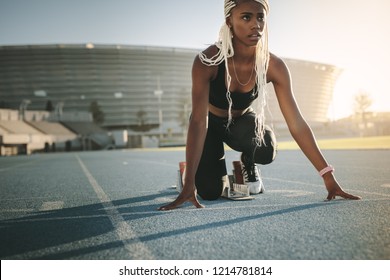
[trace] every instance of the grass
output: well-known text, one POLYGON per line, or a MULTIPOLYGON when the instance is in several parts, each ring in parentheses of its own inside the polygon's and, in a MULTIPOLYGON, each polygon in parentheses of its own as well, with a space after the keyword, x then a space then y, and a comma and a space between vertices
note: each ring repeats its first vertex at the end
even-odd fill
MULTIPOLYGON (((317 140, 318 144, 321 149, 338 149, 342 150, 361 149, 390 149, 390 136, 381 136, 379 137, 373 137, 351 138, 329 139, 321 139, 317 140)), ((298 145, 293 141, 289 141, 285 142, 278 142, 278 149, 283 150, 292 150, 299 149, 298 145)))
MULTIPOLYGON (((379 137, 373 137, 351 138, 325 139, 317 139, 318 144, 322 150, 355 150, 390 149, 390 136, 383 136, 379 137)), ((295 150, 299 149, 298 145, 293 141, 278 142, 278 150, 295 150)), ((134 149, 144 151, 146 150, 151 151, 185 151, 185 146, 171 147, 167 146, 162 148, 152 148, 134 149)), ((225 149, 229 150, 230 148, 225 144, 225 149)))

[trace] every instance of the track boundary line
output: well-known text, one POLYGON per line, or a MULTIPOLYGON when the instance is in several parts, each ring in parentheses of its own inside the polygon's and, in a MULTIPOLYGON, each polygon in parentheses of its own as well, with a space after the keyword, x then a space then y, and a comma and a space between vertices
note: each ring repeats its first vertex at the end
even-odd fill
POLYGON ((109 219, 112 224, 119 239, 124 245, 125 248, 128 252, 131 259, 155 259, 153 254, 147 247, 138 237, 116 208, 108 196, 92 175, 78 155, 75 155, 81 167, 89 182, 99 199, 108 215, 109 219), (132 242, 127 242, 127 240, 132 240, 132 242))

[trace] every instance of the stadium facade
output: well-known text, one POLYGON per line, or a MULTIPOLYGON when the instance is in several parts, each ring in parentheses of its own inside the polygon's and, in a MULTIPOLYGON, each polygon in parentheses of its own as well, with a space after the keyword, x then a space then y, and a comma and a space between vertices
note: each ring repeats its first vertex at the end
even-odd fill
MULTIPOLYGON (((91 103, 96 101, 104 117, 101 126, 109 130, 125 129, 145 133, 181 133, 185 130, 191 106, 191 70, 193 59, 200 50, 161 47, 118 45, 42 45, 4 46, 0 47, 0 108, 7 108, 19 110, 46 110, 50 103, 59 115, 90 110, 91 103)), ((328 122, 327 115, 335 83, 342 70, 331 65, 285 58, 285 62, 290 68, 295 96, 305 117, 312 126, 328 122)), ((269 103, 272 121, 276 126, 283 122, 272 87, 269 87, 270 98, 269 103)))

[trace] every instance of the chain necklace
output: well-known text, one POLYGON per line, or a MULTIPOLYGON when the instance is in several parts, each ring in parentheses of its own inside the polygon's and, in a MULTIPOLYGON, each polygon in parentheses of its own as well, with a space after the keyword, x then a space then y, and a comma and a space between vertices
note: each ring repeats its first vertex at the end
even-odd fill
POLYGON ((241 86, 245 86, 249 84, 252 79, 253 74, 255 66, 255 63, 253 63, 253 65, 250 77, 248 81, 249 82, 243 83, 242 84, 238 77, 236 70, 234 59, 234 57, 232 57, 233 67, 234 73, 237 81, 241 86))

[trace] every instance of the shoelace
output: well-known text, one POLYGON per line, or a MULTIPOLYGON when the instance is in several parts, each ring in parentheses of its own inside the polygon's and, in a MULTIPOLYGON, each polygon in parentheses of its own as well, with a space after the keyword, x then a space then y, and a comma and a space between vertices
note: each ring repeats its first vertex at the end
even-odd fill
POLYGON ((250 168, 246 168, 248 167, 243 163, 242 164, 242 169, 243 175, 245 179, 246 182, 255 182, 259 181, 258 174, 258 172, 256 172, 256 168, 255 164, 250 165, 250 168))

